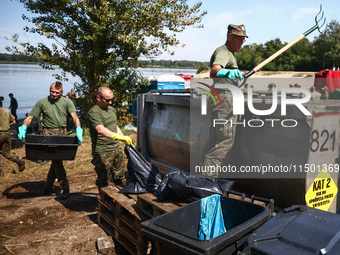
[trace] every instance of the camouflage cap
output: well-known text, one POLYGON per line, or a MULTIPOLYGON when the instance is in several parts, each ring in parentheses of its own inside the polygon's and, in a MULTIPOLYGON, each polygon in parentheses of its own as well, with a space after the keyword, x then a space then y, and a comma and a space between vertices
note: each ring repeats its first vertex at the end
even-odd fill
POLYGON ((326 86, 325 86, 320 89, 323 89, 321 90, 328 91, 328 87, 326 86))
POLYGON ((231 33, 238 36, 244 36, 248 38, 248 36, 246 34, 246 30, 244 25, 243 24, 241 25, 236 25, 230 24, 228 27, 228 33, 231 33))
POLYGON ((268 88, 271 88, 276 87, 276 84, 274 83, 270 83, 268 86, 268 88))

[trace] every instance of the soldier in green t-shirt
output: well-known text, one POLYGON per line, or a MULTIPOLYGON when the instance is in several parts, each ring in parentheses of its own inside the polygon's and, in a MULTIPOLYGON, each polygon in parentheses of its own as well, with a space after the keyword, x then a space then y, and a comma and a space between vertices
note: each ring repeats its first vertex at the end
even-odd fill
MULTIPOLYGON (((227 38, 226 43, 215 50, 211 57, 210 62, 211 69, 210 72, 210 78, 214 78, 214 84, 219 83, 237 85, 237 79, 242 80, 244 75, 239 71, 236 58, 235 58, 234 53, 240 49, 247 36, 244 25, 234 25, 230 24, 228 27, 227 38)), ((224 160, 227 156, 233 145, 235 136, 236 129, 234 124, 231 128, 229 124, 221 127, 211 127, 209 138, 204 148, 203 153, 204 158, 203 162, 203 166, 207 168, 210 166, 221 166, 224 160)), ((233 114, 233 104, 232 95, 230 91, 226 89, 216 89, 218 92, 222 101, 222 105, 210 105, 209 109, 212 111, 212 119, 224 119, 228 120, 228 123, 235 123, 237 120, 237 116, 233 114)), ((213 172, 203 172, 202 174, 217 178, 219 173, 213 172)))
MULTIPOLYGON (((15 118, 10 112, 10 111, 2 107, 2 102, 0 99, 0 154, 9 160, 15 162, 18 166, 20 172, 24 170, 25 168, 25 162, 22 158, 21 160, 18 155, 17 155, 13 152, 11 152, 11 141, 10 126, 15 124, 16 123, 15 118)), ((2 170, 1 155, 0 158, 0 176, 4 175, 2 170)))
MULTIPOLYGON (((39 118, 42 113, 42 129, 43 135, 67 135, 67 116, 70 114, 76 126, 76 134, 80 144, 82 141, 83 130, 80 126, 80 122, 77 116, 75 107, 71 100, 64 97, 62 97, 63 91, 63 87, 61 82, 57 81, 50 86, 50 95, 38 101, 34 106, 28 117, 23 121, 23 125, 19 127, 19 131, 18 138, 21 139, 25 138, 25 133, 33 118, 39 118)), ((69 194, 69 184, 67 178, 65 169, 62 160, 53 160, 47 177, 46 185, 43 192, 47 195, 55 194, 53 187, 55 179, 57 178, 63 191, 60 196, 61 199, 66 199, 69 194)))
POLYGON ((107 186, 111 178, 117 184, 126 184, 124 164, 124 156, 123 151, 118 141, 123 141, 126 145, 131 145, 132 141, 130 137, 124 136, 117 124, 117 120, 115 110, 111 105, 113 98, 113 93, 111 89, 107 87, 100 87, 96 97, 97 103, 90 110, 88 113, 88 119, 92 144, 92 152, 93 158, 91 162, 94 166, 98 177, 96 181, 96 184, 99 190, 103 187, 107 186))

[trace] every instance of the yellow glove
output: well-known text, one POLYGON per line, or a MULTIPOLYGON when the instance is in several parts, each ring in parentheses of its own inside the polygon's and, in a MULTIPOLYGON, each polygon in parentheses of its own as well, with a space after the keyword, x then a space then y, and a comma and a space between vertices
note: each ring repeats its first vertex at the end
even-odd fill
POLYGON ((122 141, 127 145, 131 145, 132 143, 132 139, 128 136, 123 136, 116 133, 112 133, 114 134, 110 137, 113 139, 117 140, 122 141))

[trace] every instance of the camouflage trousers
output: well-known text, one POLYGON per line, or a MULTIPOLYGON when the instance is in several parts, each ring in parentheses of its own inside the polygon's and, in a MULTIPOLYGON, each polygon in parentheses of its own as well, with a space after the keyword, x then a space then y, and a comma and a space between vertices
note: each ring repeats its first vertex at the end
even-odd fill
MULTIPOLYGON (((60 185, 63 190, 69 189, 69 185, 66 174, 66 171, 63 165, 63 161, 61 160, 52 160, 52 161, 47 177, 46 183, 46 187, 52 187, 56 178, 57 178, 60 185)), ((43 128, 43 135, 67 135, 67 131, 66 128, 43 128)))
POLYGON ((123 148, 119 147, 111 152, 99 153, 93 153, 93 158, 91 162, 95 167, 96 172, 98 177, 96 181, 96 185, 98 186, 98 189, 107 186, 111 179, 112 180, 117 181, 125 179, 125 167, 124 154, 122 149, 123 148))
MULTIPOLYGON (((234 143, 236 129, 234 124, 230 127, 230 122, 235 123, 237 120, 237 116, 233 114, 233 101, 231 92, 228 91, 221 93, 219 93, 222 101, 222 105, 218 104, 209 107, 212 109, 212 119, 221 119, 228 120, 227 124, 214 126, 216 127, 211 126, 209 133, 209 137, 203 151, 204 160, 203 165, 206 169, 210 166, 222 166, 223 162, 229 161, 230 153, 234 143)), ((206 171, 201 174, 216 178, 218 177, 218 172, 210 172, 206 171)))
MULTIPOLYGON (((9 160, 14 162, 17 163, 20 159, 18 155, 17 155, 13 152, 11 152, 11 136, 9 131, 5 132, 0 132, 0 154, 9 160)), ((0 170, 2 166, 0 163, 0 170)))

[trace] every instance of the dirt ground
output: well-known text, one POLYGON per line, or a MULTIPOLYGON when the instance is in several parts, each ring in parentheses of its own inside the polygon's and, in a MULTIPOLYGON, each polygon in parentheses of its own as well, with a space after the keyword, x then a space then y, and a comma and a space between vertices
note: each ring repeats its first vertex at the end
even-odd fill
MULTIPOLYGON (((17 165, 2 157, 3 169, 5 176, 0 178, 0 254, 16 254, 20 255, 45 254, 53 255, 58 254, 97 254, 96 243, 97 238, 108 236, 105 232, 97 223, 98 190, 95 185, 96 175, 91 160, 91 143, 88 133, 83 142, 78 148, 75 160, 71 161, 64 161, 70 186, 70 195, 67 200, 62 200, 55 196, 44 196, 43 191, 50 163, 44 164, 26 160, 26 169, 20 173, 17 169, 17 165)), ((117 255, 129 254, 115 241, 117 255)), ((12 150, 21 157, 25 157, 25 147, 12 150)), ((58 196, 61 190, 57 180, 54 186, 58 196)), ((131 137, 136 141, 136 134, 132 132, 131 137)))

